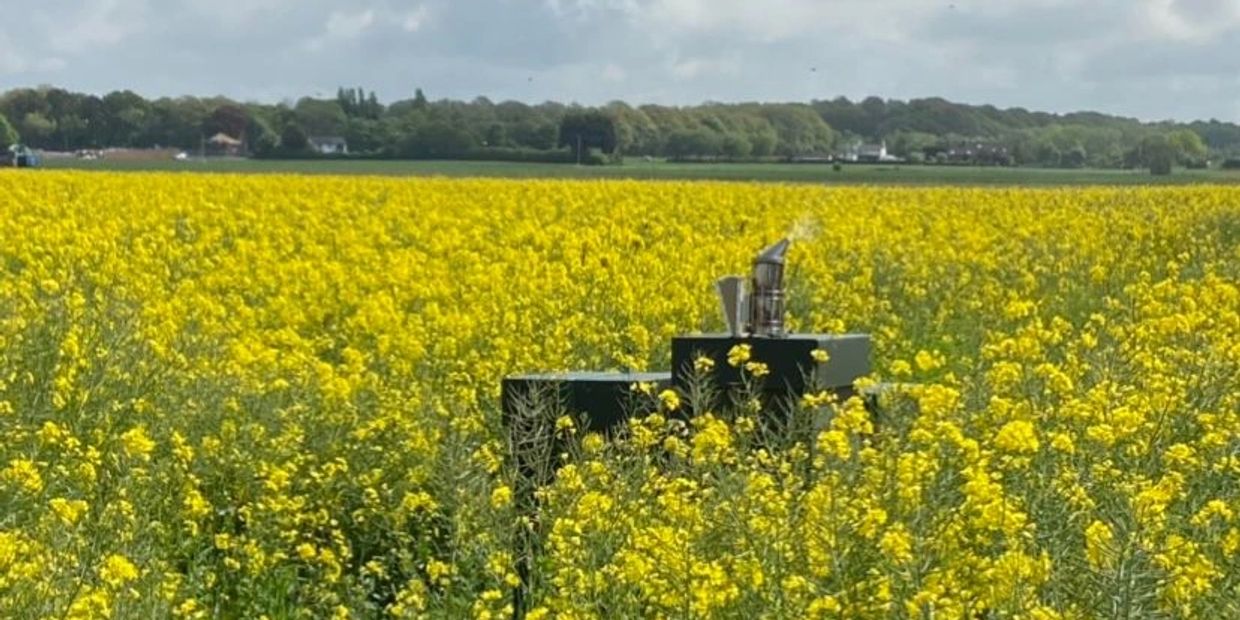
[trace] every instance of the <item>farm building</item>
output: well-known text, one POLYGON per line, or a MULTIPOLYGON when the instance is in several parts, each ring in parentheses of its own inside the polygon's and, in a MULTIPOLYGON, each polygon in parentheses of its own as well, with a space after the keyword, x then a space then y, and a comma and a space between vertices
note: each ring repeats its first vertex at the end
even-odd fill
POLYGON ((857 149, 857 161, 874 162, 885 161, 889 160, 889 156, 886 145, 885 140, 878 143, 865 143, 860 145, 857 149))
POLYGON ((207 140, 206 145, 210 153, 216 155, 237 156, 242 154, 244 142, 221 132, 216 134, 207 140))
POLYGON ((347 141, 343 137, 337 136, 310 136, 308 141, 312 149, 317 153, 327 155, 343 155, 348 153, 347 141))
POLYGON ((844 154, 843 158, 845 161, 862 162, 894 162, 900 159, 888 153, 885 140, 878 143, 866 143, 856 142, 850 145, 844 154))

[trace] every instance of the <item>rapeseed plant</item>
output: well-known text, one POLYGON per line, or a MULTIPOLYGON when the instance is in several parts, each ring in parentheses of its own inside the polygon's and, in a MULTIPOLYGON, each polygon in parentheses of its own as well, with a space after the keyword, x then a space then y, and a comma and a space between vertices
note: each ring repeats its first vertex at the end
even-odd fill
MULTIPOLYGON (((1231 188, 904 189, 681 183, 271 177, 0 172, 0 581, 0 608, 6 617, 509 617, 520 583, 529 617, 1029 617, 1235 617, 1240 586, 1240 456, 1240 202, 1231 188), (860 400, 811 391, 786 413, 810 421, 796 435, 775 442, 754 390, 727 401, 635 384, 635 415, 612 436, 589 432, 571 412, 557 412, 544 424, 559 471, 528 490, 506 446, 498 403, 499 379, 508 373, 576 368, 665 369, 670 335, 723 328, 709 284, 718 273, 743 272, 752 251, 797 230, 788 277, 791 330, 872 333, 876 380, 906 383, 876 415, 860 400)), ((726 358, 757 390, 770 362, 738 346, 726 358)))

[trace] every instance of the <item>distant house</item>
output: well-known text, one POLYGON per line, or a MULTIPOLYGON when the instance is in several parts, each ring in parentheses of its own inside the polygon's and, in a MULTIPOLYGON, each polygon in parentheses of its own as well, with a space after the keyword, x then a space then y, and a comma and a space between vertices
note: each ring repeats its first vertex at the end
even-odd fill
POLYGON ((341 155, 348 154, 348 149, 346 140, 342 137, 338 136, 312 136, 307 139, 310 146, 316 153, 327 155, 341 155))
POLYGON ((240 140, 221 132, 207 139, 206 145, 210 153, 216 155, 237 156, 242 154, 244 143, 240 140))
POLYGON ((861 162, 897 162, 902 160, 888 153, 885 140, 878 143, 866 143, 856 142, 850 145, 845 152, 842 158, 844 161, 861 162))
POLYGON ((872 162, 887 161, 889 158, 886 145, 885 140, 878 143, 863 143, 857 147, 857 161, 868 162, 872 162))
POLYGON ((972 141, 958 141, 944 146, 929 148, 924 151, 928 159, 938 163, 973 165, 988 165, 1009 166, 1013 164, 1013 159, 1007 148, 1002 145, 972 141))

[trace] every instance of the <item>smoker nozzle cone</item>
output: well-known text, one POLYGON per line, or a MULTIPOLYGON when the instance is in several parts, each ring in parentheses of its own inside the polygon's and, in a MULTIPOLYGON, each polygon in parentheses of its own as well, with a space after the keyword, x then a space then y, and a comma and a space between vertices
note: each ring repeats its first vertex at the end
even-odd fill
POLYGON ((784 264, 786 255, 791 243, 789 239, 785 238, 768 247, 758 254, 754 263, 767 263, 784 264))
POLYGON ((753 284, 757 295, 761 290, 782 289, 783 274, 785 259, 790 243, 789 239, 783 239, 762 251, 754 260, 753 273, 753 284))

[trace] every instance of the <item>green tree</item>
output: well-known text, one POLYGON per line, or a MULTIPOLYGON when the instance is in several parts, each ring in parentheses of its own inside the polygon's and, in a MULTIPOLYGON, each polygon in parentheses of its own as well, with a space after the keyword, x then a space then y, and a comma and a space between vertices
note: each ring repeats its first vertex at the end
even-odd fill
POLYGON ((751 144, 751 155, 755 157, 767 157, 773 154, 778 141, 778 137, 773 127, 768 124, 759 128, 748 135, 748 139, 751 144))
POLYGON ((235 104, 224 104, 215 108, 203 123, 203 134, 209 137, 219 133, 223 133, 231 137, 238 139, 245 137, 247 127, 250 125, 250 117, 244 108, 235 104))
POLYGON ((281 134, 280 143, 280 148, 286 152, 291 153, 299 153, 307 151, 309 148, 308 136, 298 123, 294 122, 285 126, 281 134))
POLYGON ((749 157, 753 149, 753 145, 743 134, 735 133, 728 133, 723 136, 721 146, 721 153, 726 157, 730 159, 740 159, 749 157))
POLYGON ((566 146, 573 150, 575 157, 579 162, 590 149, 597 149, 607 154, 613 153, 617 147, 616 124, 610 116, 598 110, 572 111, 565 115, 560 123, 558 145, 562 147, 566 146))
POLYGON ((900 130, 887 137, 887 143, 893 155, 906 158, 924 157, 925 150, 935 146, 939 140, 937 136, 925 132, 900 130))
POLYGON ((436 120, 420 127, 410 136, 401 150, 403 156, 418 158, 453 158, 467 153, 478 146, 478 141, 474 136, 461 127, 443 120, 436 120))
POLYGON ((1176 157, 1176 149, 1166 134, 1153 134, 1148 136, 1140 144, 1140 156, 1143 163, 1149 167, 1151 175, 1169 175, 1176 157))
POLYGON ((25 115, 19 123, 19 133, 28 145, 40 148, 52 146, 51 142, 57 125, 43 114, 32 112, 25 115))
POLYGON ((549 122, 543 122, 532 120, 526 120, 513 125, 509 133, 511 140, 519 146, 543 150, 556 148, 559 130, 556 124, 549 122))
POLYGON ((382 121, 363 118, 352 118, 349 122, 344 135, 348 144, 349 150, 356 153, 372 153, 381 151, 388 142, 388 125, 382 121))
POLYGON ((1060 157, 1060 167, 1069 168, 1075 169, 1084 167, 1088 159, 1088 155, 1084 146, 1079 143, 1075 143, 1066 150, 1062 151, 1060 157))
POLYGON ((821 117, 808 106, 799 104, 777 104, 759 106, 758 113, 767 119, 779 138, 774 153, 786 157, 811 154, 824 154, 831 150, 834 139, 833 131, 821 117))
POLYGON ((333 136, 342 134, 347 124, 348 119, 344 111, 336 100, 324 100, 308 98, 300 99, 292 111, 297 122, 309 135, 320 136, 333 136))
POLYGON ((418 144, 417 133, 434 122, 458 129, 450 135, 440 126, 423 135, 461 143, 503 145, 550 151, 560 145, 575 149, 580 136, 583 150, 686 157, 760 158, 831 153, 843 139, 875 142, 884 137, 893 153, 912 158, 920 150, 933 160, 952 147, 977 149, 978 160, 1048 166, 1147 167, 1159 148, 1142 143, 1150 134, 1164 134, 1173 152, 1173 165, 1202 166, 1210 159, 1240 158, 1240 125, 1216 120, 1187 123, 1153 123, 1089 112, 1057 114, 954 103, 938 98, 904 101, 871 97, 855 102, 843 98, 804 104, 711 103, 695 106, 632 105, 618 100, 593 110, 548 101, 537 105, 487 99, 430 101, 419 88, 411 98, 385 105, 361 88, 340 88, 332 99, 302 99, 295 105, 240 104, 230 99, 185 97, 148 100, 130 91, 116 91, 101 97, 52 87, 13 89, 0 95, 0 110, 23 140, 36 147, 64 149, 116 146, 197 148, 205 131, 243 137, 256 152, 262 139, 267 147, 293 121, 308 135, 343 135, 356 151, 395 155, 418 144), (263 139, 236 115, 221 118, 221 110, 262 118, 277 135, 263 139), (610 117, 611 123, 590 116, 591 111, 610 117), (715 138, 694 133, 702 128, 715 138), (583 118, 599 120, 592 128, 583 118))
POLYGON ((273 132, 265 132, 250 138, 249 147, 255 155, 262 156, 268 156, 277 152, 280 146, 280 140, 273 132))
POLYGON ((244 133, 247 146, 251 152, 260 155, 271 155, 279 149, 280 140, 267 120, 257 115, 251 116, 247 114, 247 123, 244 133))
POLYGON ((4 148, 10 145, 20 142, 20 136, 4 115, 0 113, 0 148, 4 148))
POLYGON ((661 141, 658 128, 642 109, 633 107, 621 101, 614 101, 606 105, 604 111, 613 118, 616 125, 617 141, 616 151, 628 154, 652 155, 657 153, 661 145, 661 141))
POLYGON ((1182 129, 1167 133, 1167 139, 1175 153, 1174 157, 1179 164, 1186 165, 1194 165, 1207 159, 1208 151, 1205 143, 1199 134, 1189 129, 1182 129))
POLYGON ((150 104, 141 96, 129 90, 110 92, 101 99, 103 116, 100 140, 107 146, 134 146, 147 123, 147 112, 150 104))
POLYGON ((1060 148, 1051 140, 1044 135, 1040 135, 1035 139, 1034 146, 1034 160, 1040 165, 1050 167, 1054 167, 1059 165, 1062 157, 1060 148))
POLYGON ((383 111, 383 106, 378 102, 377 97, 372 90, 368 96, 364 88, 347 88, 339 87, 337 91, 336 102, 348 117, 352 118, 356 117, 374 120, 378 119, 383 111))
POLYGON ((500 147, 509 146, 510 142, 508 138, 506 127, 500 123, 492 123, 487 129, 484 137, 485 145, 489 147, 500 147))
POLYGON ((712 157, 718 156, 723 148, 723 136, 705 127, 699 127, 694 129, 686 129, 673 131, 667 138, 666 153, 671 158, 680 160, 693 158, 712 157))
POLYGON ((429 105, 428 99, 421 88, 415 88, 415 95, 413 101, 413 107, 416 109, 426 109, 429 105))

